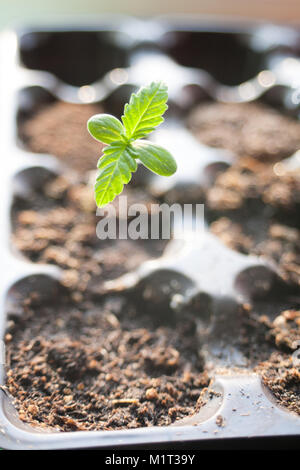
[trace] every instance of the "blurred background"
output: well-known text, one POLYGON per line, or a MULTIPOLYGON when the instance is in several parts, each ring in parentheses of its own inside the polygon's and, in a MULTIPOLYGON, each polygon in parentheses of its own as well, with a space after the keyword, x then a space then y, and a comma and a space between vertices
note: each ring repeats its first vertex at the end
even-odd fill
POLYGON ((99 0, 0 0, 0 28, 18 23, 52 19, 48 16, 60 16, 60 20, 64 21, 63 17, 72 15, 79 16, 106 13, 117 13, 137 15, 178 14, 221 15, 227 17, 242 17, 292 23, 300 23, 300 0, 193 0, 124 0, 113 0, 107 1, 99 0))

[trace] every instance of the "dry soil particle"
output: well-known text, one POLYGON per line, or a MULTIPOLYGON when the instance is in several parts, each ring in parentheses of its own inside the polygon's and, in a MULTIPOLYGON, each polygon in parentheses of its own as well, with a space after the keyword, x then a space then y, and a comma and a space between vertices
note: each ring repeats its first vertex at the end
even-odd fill
POLYGON ((276 352, 272 354, 268 360, 262 363, 255 370, 261 375, 264 383, 272 393, 278 404, 285 407, 291 411, 295 412, 300 415, 300 374, 299 365, 295 366, 290 355, 276 352))
POLYGON ((6 337, 8 362, 7 381, 8 391, 13 395, 20 417, 24 422, 43 427, 55 427, 61 430, 89 430, 133 428, 154 425, 167 425, 194 412, 201 390, 208 385, 209 379, 203 368, 194 319, 185 314, 176 325, 169 326, 162 321, 155 324, 152 318, 136 310, 120 298, 108 299, 101 305, 90 302, 70 304, 68 300, 45 306, 26 298, 23 305, 23 316, 10 314, 6 337))
POLYGON ((277 164, 264 163, 258 162, 250 158, 244 158, 237 162, 230 168, 224 172, 218 175, 213 185, 207 192, 207 203, 210 209, 222 212, 232 210, 243 209, 247 208, 249 201, 258 201, 266 206, 269 206, 281 212, 286 211, 293 216, 299 210, 300 204, 300 170, 294 170, 293 172, 286 170, 277 174, 277 164))
POLYGON ((285 310, 272 321, 271 321, 265 316, 261 316, 261 322, 267 324, 268 330, 266 337, 274 342, 277 347, 282 350, 288 351, 292 351, 297 350, 300 345, 300 310, 285 310))
POLYGON ((27 148, 33 152, 50 154, 56 156, 66 165, 71 169, 83 172, 95 169, 103 147, 103 145, 92 138, 87 131, 87 120, 93 115, 104 111, 99 105, 80 105, 61 102, 55 102, 55 103, 43 108, 31 118, 27 120, 20 126, 19 133, 20 137, 27 148))

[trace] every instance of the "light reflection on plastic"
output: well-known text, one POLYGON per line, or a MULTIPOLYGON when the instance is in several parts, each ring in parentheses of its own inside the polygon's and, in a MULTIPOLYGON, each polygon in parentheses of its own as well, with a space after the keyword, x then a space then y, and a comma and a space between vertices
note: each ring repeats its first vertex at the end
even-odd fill
POLYGON ((256 91, 255 86, 251 83, 247 82, 242 84, 238 87, 239 94, 242 99, 246 100, 250 100, 256 97, 256 91))
POLYGON ((80 87, 78 91, 78 97, 82 103, 90 103, 94 101, 96 96, 95 90, 92 86, 88 85, 86 85, 81 87, 80 87))
POLYGON ((110 72, 110 79, 113 83, 117 85, 121 85, 127 82, 128 80, 128 72, 124 69, 120 68, 116 68, 110 72))
POLYGON ((272 71, 264 70, 265 71, 261 71, 258 75, 258 81, 260 85, 267 88, 275 84, 276 79, 274 74, 272 71))
POLYGON ((286 170, 283 164, 279 162, 277 163, 273 166, 273 171, 276 176, 283 176, 286 172, 286 170))
POLYGON ((154 53, 150 52, 144 56, 138 51, 132 59, 132 65, 130 71, 130 79, 142 86, 145 82, 145 76, 148 82, 159 80, 163 80, 168 87, 169 93, 169 97, 172 98, 180 91, 187 81, 197 80, 198 84, 199 76, 196 77, 189 69, 180 67, 171 59, 155 52, 154 53))
POLYGON ((297 150, 291 157, 287 158, 280 162, 276 163, 273 167, 273 172, 278 176, 282 176, 290 172, 299 172, 300 168, 300 150, 297 150))
POLYGON ((292 94, 291 99, 292 103, 296 105, 298 105, 300 102, 300 89, 296 89, 292 94))
POLYGON ((300 60, 292 57, 287 57, 289 58, 284 59, 282 63, 282 74, 285 79, 286 79, 287 83, 290 83, 292 87, 299 87, 300 79, 300 60))
POLYGON ((293 57, 289 57, 284 59, 283 64, 284 67, 288 67, 293 68, 291 67, 299 68, 299 60, 293 57))

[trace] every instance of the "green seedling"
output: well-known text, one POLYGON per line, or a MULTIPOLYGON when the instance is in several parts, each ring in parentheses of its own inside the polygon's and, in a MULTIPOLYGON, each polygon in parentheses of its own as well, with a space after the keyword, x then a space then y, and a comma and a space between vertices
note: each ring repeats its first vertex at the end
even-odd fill
POLYGON ((104 149, 97 166, 100 171, 97 177, 95 185, 95 199, 98 207, 102 207, 114 200, 117 195, 121 193, 125 184, 129 183, 133 174, 137 169, 137 160, 154 173, 163 176, 170 176, 176 172, 177 166, 173 156, 165 149, 147 140, 141 140, 152 132, 159 125, 164 121, 163 115, 168 107, 166 103, 168 98, 167 86, 161 82, 153 82, 149 86, 143 87, 135 94, 131 94, 130 101, 124 106, 124 113, 121 118, 122 122, 112 115, 104 114, 98 114, 91 117, 87 124, 88 130, 95 139, 107 145, 104 149))

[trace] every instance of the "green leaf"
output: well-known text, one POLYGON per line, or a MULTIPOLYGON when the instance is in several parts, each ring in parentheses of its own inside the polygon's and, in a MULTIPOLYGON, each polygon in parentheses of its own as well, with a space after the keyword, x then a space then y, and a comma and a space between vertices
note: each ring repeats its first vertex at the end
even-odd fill
POLYGON ((104 143, 109 144, 113 142, 122 140, 121 134, 124 134, 124 128, 122 124, 118 119, 111 115, 105 114, 98 114, 93 116, 88 120, 87 127, 90 134, 97 140, 104 143))
POLYGON ((98 166, 100 172, 97 178, 95 186, 95 198, 98 207, 103 207, 114 199, 116 195, 120 194, 122 192, 124 185, 130 181, 132 174, 137 168, 137 163, 129 151, 128 146, 125 142, 119 142, 121 141, 113 143, 104 149, 104 155, 99 159, 98 166))
POLYGON ((149 86, 141 88, 136 94, 132 94, 129 103, 125 105, 124 112, 122 119, 123 125, 116 117, 106 114, 99 114, 91 117, 87 123, 88 130, 95 139, 109 145, 103 149, 103 156, 99 159, 98 166, 100 171, 95 184, 95 198, 98 206, 103 207, 114 199, 116 195, 121 193, 125 184, 130 181, 132 174, 137 168, 136 158, 140 160, 146 167, 155 173, 164 176, 169 176, 175 173, 177 169, 176 161, 166 149, 146 141, 137 140, 146 136, 165 120, 162 116, 167 108, 167 87, 161 82, 153 82, 149 86))
POLYGON ((132 94, 129 103, 125 105, 122 121, 125 128, 127 138, 134 140, 144 137, 154 130, 156 127, 164 121, 162 116, 168 107, 166 103, 168 98, 167 86, 161 82, 152 82, 149 86, 140 88, 137 94, 132 94))
POLYGON ((138 141, 132 144, 132 146, 135 150, 136 156, 148 169, 157 174, 163 176, 170 176, 174 174, 177 170, 177 166, 176 162, 170 153, 166 150, 160 146, 146 141, 138 141))

